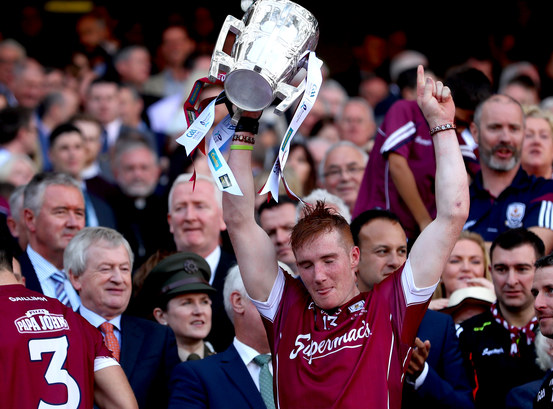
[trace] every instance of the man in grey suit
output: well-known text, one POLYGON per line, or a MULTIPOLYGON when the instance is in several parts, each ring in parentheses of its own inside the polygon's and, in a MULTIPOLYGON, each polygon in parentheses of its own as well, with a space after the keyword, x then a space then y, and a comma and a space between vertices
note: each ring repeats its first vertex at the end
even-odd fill
POLYGON ((113 229, 102 227, 87 227, 80 231, 69 243, 64 254, 64 267, 74 287, 80 293, 82 304, 78 312, 93 325, 102 331, 106 344, 120 363, 129 381, 141 409, 166 407, 168 396, 168 381, 171 371, 179 361, 174 334, 170 328, 151 321, 123 314, 129 302, 132 288, 131 277, 133 257, 129 244, 123 236, 113 229))
MULTIPOLYGON (((200 360, 183 362, 176 367, 171 378, 170 385, 171 392, 169 408, 193 407, 198 408, 254 408, 259 409, 274 408, 273 392, 264 389, 266 379, 261 375, 263 368, 255 362, 258 355, 270 356, 269 345, 260 315, 248 297, 237 266, 233 266, 229 271, 225 280, 224 291, 225 308, 234 325, 236 337, 227 350, 200 360), (264 398, 259 392, 263 386, 264 398)), ((272 365, 269 359, 268 368, 272 379, 272 365)))

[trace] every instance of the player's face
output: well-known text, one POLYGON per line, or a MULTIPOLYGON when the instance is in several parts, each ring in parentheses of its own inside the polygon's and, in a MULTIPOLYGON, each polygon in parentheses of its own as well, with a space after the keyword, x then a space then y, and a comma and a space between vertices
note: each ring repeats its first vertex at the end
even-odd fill
POLYGON ((446 290, 446 298, 450 296, 452 292, 458 289, 468 287, 467 280, 477 278, 484 277, 485 273, 484 268, 484 263, 485 257, 482 248, 474 241, 466 239, 462 239, 457 241, 452 251, 442 274, 442 280, 446 290))
POLYGON ((264 210, 260 216, 260 225, 269 236, 274 246, 277 253, 277 259, 289 265, 295 264, 295 257, 290 242, 291 233, 296 223, 296 207, 290 203, 286 203, 275 207, 264 210))
POLYGON ((77 188, 68 186, 58 185, 53 185, 46 187, 43 198, 43 204, 38 215, 35 215, 27 209, 25 212, 25 217, 27 226, 31 232, 33 249, 37 251, 48 259, 52 255, 63 251, 69 242, 85 225, 85 208, 83 196, 77 188))
POLYGON ((167 307, 167 311, 163 313, 163 317, 174 332, 177 339, 185 344, 193 344, 200 340, 202 340, 207 336, 211 329, 212 319, 212 314, 211 301, 208 295, 204 293, 191 293, 189 294, 183 294, 176 296, 169 301, 167 307))
POLYGON ((547 266, 536 270, 532 287, 532 293, 534 296, 534 306, 540 329, 543 335, 549 338, 553 338, 553 266, 547 266))
POLYGON ((132 287, 131 276, 132 267, 129 256, 125 246, 112 247, 106 243, 100 242, 89 247, 86 258, 87 262, 85 271, 78 277, 71 275, 72 284, 79 293, 83 305, 87 308, 107 319, 111 319, 123 313, 127 307, 131 294, 132 287))
MULTIPOLYGON (((519 164, 520 160, 524 130, 523 114, 520 106, 503 96, 501 101, 488 101, 482 111, 479 129, 477 128, 477 133, 480 156, 483 164, 489 168, 496 171, 509 171, 515 168, 519 164)), ((474 126, 470 128, 474 133, 476 128, 474 126)))
POLYGON ((502 249, 501 247, 495 247, 491 256, 491 271, 494 288, 500 308, 515 312, 522 311, 528 308, 532 308, 533 302, 533 297, 531 293, 532 284, 534 277, 534 264, 536 260, 535 252, 532 246, 528 244, 524 244, 511 250, 502 249))
POLYGON ((358 286, 361 291, 367 291, 397 270, 405 261, 407 256, 407 240, 403 229, 398 223, 384 219, 375 219, 364 225, 361 229, 359 235, 359 243, 361 258, 358 271, 358 286))
POLYGON ((356 285, 355 274, 359 260, 359 249, 355 246, 347 248, 338 232, 332 231, 328 233, 323 233, 316 237, 312 241, 300 248, 296 249, 296 261, 298 268, 298 273, 316 305, 323 309, 331 309, 341 306, 357 295, 359 291, 356 285))
POLYGON ((193 190, 193 183, 182 183, 175 186, 171 200, 171 209, 168 216, 170 230, 173 235, 177 250, 194 252, 204 257, 210 254, 219 244, 220 232, 226 228, 222 215, 222 211, 216 201, 215 194, 215 186, 207 181, 197 179, 195 188, 193 190))

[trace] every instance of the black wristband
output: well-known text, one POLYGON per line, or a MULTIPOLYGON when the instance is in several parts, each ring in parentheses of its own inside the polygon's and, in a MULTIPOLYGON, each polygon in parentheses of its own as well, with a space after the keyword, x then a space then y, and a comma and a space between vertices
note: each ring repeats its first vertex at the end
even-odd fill
POLYGON ((254 134, 254 135, 257 134, 259 126, 259 118, 243 117, 241 117, 238 122, 235 128, 235 133, 240 132, 246 132, 254 134))

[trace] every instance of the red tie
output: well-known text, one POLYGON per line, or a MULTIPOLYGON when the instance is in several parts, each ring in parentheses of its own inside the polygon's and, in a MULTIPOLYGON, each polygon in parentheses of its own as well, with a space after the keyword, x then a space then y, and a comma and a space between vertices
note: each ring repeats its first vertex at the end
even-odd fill
POLYGON ((120 348, 119 343, 114 333, 114 327, 112 323, 106 322, 102 323, 99 328, 104 335, 104 341, 107 347, 112 353, 115 359, 119 362, 120 356, 120 348))

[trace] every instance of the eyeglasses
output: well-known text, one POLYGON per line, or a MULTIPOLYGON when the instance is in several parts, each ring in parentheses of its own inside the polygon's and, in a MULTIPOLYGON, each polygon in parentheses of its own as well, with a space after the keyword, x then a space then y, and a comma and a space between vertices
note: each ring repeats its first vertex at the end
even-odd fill
POLYGON ((328 180, 334 180, 341 179, 344 175, 357 176, 361 173, 364 172, 364 168, 356 165, 352 166, 349 166, 345 168, 335 168, 331 169, 325 173, 324 172, 324 177, 328 180))

